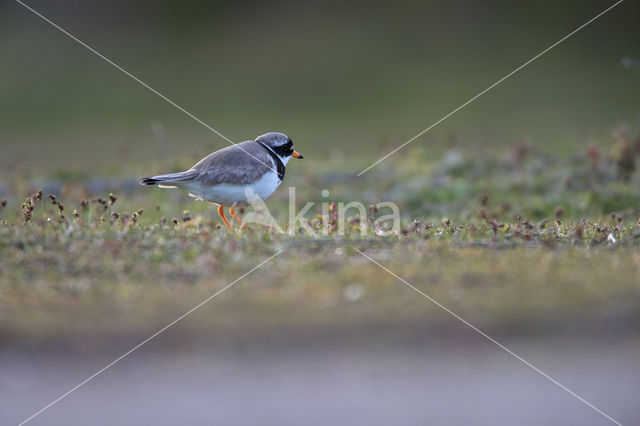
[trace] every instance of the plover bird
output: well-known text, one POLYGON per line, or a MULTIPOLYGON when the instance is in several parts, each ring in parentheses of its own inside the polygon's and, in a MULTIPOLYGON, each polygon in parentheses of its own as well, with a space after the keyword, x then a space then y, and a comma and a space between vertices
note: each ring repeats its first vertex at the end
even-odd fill
POLYGON ((248 203, 247 194, 254 194, 264 200, 270 196, 283 181, 286 165, 293 156, 302 160, 303 156, 293 149, 293 141, 283 133, 270 132, 251 140, 236 144, 211 153, 187 171, 141 178, 138 181, 143 185, 157 185, 162 188, 180 188, 188 191, 191 196, 200 200, 206 200, 218 205, 218 213, 227 227, 232 229, 224 214, 224 206, 229 206, 230 215, 242 225, 242 221, 237 215, 234 208, 238 203, 248 203))

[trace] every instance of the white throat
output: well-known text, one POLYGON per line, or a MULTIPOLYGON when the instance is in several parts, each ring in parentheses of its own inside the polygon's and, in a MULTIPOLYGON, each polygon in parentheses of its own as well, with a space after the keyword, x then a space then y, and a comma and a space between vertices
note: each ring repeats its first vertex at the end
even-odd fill
POLYGON ((278 156, 281 160, 285 166, 286 166, 288 162, 292 157, 293 156, 282 157, 278 156))

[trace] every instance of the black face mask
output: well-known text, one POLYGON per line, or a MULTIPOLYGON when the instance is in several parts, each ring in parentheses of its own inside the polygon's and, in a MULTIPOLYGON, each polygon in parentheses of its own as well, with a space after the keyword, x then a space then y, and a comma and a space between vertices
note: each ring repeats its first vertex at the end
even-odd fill
POLYGON ((273 148, 273 151, 277 153, 280 157, 288 157, 293 155, 293 144, 291 140, 289 140, 287 144, 273 148))

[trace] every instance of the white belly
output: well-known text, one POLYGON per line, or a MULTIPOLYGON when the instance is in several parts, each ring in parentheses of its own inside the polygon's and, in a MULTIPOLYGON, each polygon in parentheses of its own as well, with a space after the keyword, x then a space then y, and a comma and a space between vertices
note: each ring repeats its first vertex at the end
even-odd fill
POLYGON ((196 183, 189 183, 179 186, 188 191, 191 195, 217 204, 226 205, 233 205, 237 203, 248 203, 247 196, 251 197, 252 193, 263 199, 267 199, 277 188, 281 182, 275 172, 269 171, 258 180, 252 184, 246 185, 237 185, 224 183, 211 186, 206 186, 196 183))

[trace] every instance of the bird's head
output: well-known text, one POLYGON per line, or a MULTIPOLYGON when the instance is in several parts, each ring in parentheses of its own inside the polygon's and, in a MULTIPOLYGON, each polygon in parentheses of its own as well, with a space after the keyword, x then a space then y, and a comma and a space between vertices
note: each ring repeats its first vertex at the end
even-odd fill
POLYGON ((269 132, 256 138, 255 141, 263 144, 273 151, 274 153, 280 157, 285 165, 292 157, 303 159, 302 155, 293 149, 293 142, 288 136, 282 133, 274 132, 269 132))

